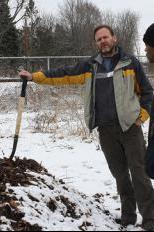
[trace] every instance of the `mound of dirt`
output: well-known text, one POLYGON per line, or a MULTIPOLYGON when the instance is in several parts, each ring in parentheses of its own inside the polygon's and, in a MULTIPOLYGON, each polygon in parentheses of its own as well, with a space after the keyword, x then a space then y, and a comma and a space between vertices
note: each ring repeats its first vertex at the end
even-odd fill
POLYGON ((34 179, 34 177, 26 172, 29 171, 39 173, 43 172, 48 173, 46 172, 48 171, 35 161, 33 160, 22 159, 17 158, 15 161, 11 161, 7 159, 0 159, 0 225, 2 224, 2 220, 1 219, 5 217, 6 218, 12 220, 11 224, 12 228, 16 231, 39 231, 42 229, 38 225, 34 225, 32 226, 27 222, 23 220, 22 220, 26 214, 22 212, 17 208, 20 204, 15 196, 12 196, 13 190, 11 190, 7 191, 7 186, 8 184, 13 187, 18 186, 29 186, 34 179))
POLYGON ((10 161, 6 159, 0 161, 0 231, 62 231, 71 231, 102 230, 115 229, 115 221, 108 211, 103 208, 104 198, 103 194, 98 194, 93 197, 88 197, 83 194, 78 192, 75 190, 68 187, 62 180, 58 180, 39 164, 35 160, 20 159, 18 158, 14 161, 10 161))
POLYGON ((34 172, 39 173, 43 171, 47 173, 47 170, 44 168, 39 164, 36 161, 32 160, 28 159, 30 160, 24 159, 22 160, 18 158, 14 161, 11 161, 6 159, 2 160, 0 160, 0 191, 3 191, 3 188, 5 191, 6 183, 10 183, 13 186, 17 186, 20 184, 21 186, 25 186, 30 184, 31 179, 33 178, 32 176, 27 174, 26 171, 28 170, 34 172))

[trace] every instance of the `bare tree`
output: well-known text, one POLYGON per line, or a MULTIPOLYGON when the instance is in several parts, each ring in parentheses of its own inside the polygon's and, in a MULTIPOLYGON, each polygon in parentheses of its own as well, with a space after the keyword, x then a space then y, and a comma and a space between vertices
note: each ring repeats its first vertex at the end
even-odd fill
POLYGON ((103 24, 106 24, 112 27, 112 28, 116 28, 116 22, 117 16, 110 10, 106 10, 108 11, 103 11, 102 14, 102 18, 103 24))
POLYGON ((101 13, 99 9, 93 4, 90 2, 86 0, 65 0, 63 5, 60 7, 59 20, 61 26, 65 31, 67 34, 67 38, 69 46, 69 50, 70 54, 79 55, 89 55, 92 53, 93 49, 92 43, 93 39, 93 31, 96 25, 100 24, 102 21, 101 13))
POLYGON ((40 15, 40 17, 36 25, 35 30, 35 37, 33 45, 32 50, 33 55, 54 55, 55 49, 56 51, 55 40, 55 19, 52 14, 42 14, 44 15, 40 15))
POLYGON ((103 12, 103 16, 102 14, 103 19, 103 23, 110 25, 115 31, 119 41, 119 45, 124 48, 125 51, 131 54, 133 54, 139 50, 137 44, 139 45, 138 40, 138 28, 139 16, 137 13, 130 10, 125 10, 125 11, 115 14, 113 12, 109 11, 103 12))
POLYGON ((134 54, 135 51, 138 38, 138 26, 139 16, 135 12, 128 10, 118 14, 117 20, 117 24, 116 31, 119 38, 119 42, 124 49, 131 54, 134 54))
POLYGON ((24 20, 24 38, 26 37, 28 38, 26 44, 27 42, 27 49, 25 45, 24 47, 25 47, 27 52, 24 52, 25 54, 32 55, 33 52, 32 52, 35 48, 35 41, 37 37, 36 33, 36 29, 38 24, 40 20, 39 12, 38 11, 36 6, 35 5, 35 1, 33 0, 29 0, 29 2, 27 6, 26 5, 26 10, 24 20), (25 36, 25 32, 26 34, 28 36, 25 36))
POLYGON ((12 18, 12 22, 15 24, 16 24, 24 18, 27 4, 29 3, 29 0, 7 0, 8 3, 7 3, 10 7, 10 9, 12 17, 10 18, 12 18))

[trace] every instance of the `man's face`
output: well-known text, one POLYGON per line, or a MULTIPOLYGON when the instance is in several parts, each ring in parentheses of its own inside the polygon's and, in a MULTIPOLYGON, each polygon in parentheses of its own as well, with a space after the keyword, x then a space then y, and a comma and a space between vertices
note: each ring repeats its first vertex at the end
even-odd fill
POLYGON ((95 37, 96 45, 99 50, 104 56, 108 56, 112 55, 117 42, 117 40, 116 36, 113 36, 110 31, 106 28, 101 28, 103 29, 98 30, 95 35, 95 37))
POLYGON ((145 49, 147 57, 150 62, 150 63, 154 63, 154 48, 149 46, 149 45, 146 44, 146 48, 145 49))

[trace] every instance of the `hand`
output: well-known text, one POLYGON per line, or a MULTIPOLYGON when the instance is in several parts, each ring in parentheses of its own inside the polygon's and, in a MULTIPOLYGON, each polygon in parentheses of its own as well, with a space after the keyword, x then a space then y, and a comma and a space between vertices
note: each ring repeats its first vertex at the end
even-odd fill
POLYGON ((19 74, 19 76, 23 79, 25 79, 29 81, 32 81, 32 74, 25 70, 22 70, 19 74))
POLYGON ((137 119, 135 123, 135 124, 137 127, 141 127, 143 123, 141 120, 142 119, 137 119))

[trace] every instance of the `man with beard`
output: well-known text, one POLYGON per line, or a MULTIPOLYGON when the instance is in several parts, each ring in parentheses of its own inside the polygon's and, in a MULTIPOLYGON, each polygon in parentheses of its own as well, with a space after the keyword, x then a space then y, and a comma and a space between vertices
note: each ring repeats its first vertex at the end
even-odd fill
POLYGON ((121 224, 126 227, 130 224, 135 225, 137 220, 136 203, 143 218, 143 228, 146 230, 154 230, 154 191, 150 180, 145 173, 144 159, 146 150, 145 143, 141 126, 149 117, 152 102, 153 92, 151 85, 147 79, 139 62, 136 58, 125 53, 121 48, 117 46, 117 39, 112 28, 107 25, 101 25, 94 30, 94 37, 98 51, 97 55, 79 63, 75 66, 54 69, 44 72, 30 73, 26 71, 22 71, 19 76, 40 84, 58 85, 85 84, 85 121, 90 131, 97 127, 99 134, 101 146, 106 158, 109 167, 112 174, 116 179, 118 191, 121 199, 121 224))

